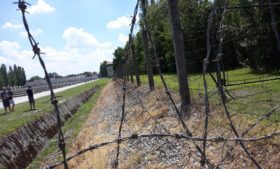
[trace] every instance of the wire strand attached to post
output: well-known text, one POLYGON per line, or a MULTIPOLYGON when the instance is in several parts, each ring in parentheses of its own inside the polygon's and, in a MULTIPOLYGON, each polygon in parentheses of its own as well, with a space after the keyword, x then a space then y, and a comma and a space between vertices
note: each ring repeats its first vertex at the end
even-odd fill
POLYGON ((46 80, 49 87, 51 99, 51 103, 53 104, 57 117, 58 141, 59 140, 58 146, 61 151, 63 156, 63 160, 64 168, 67 169, 68 169, 68 165, 66 159, 66 149, 65 138, 64 136, 61 128, 63 124, 62 123, 58 106, 58 101, 54 93, 53 87, 48 73, 44 62, 41 56, 41 54, 43 54, 38 46, 40 44, 39 43, 35 41, 35 40, 30 32, 29 26, 26 19, 25 13, 27 13, 26 8, 27 10, 27 5, 31 5, 23 0, 20 0, 17 2, 14 3, 19 5, 18 6, 18 7, 22 14, 22 17, 25 29, 28 35, 28 38, 33 50, 34 54, 33 59, 37 56, 42 67, 43 68, 46 80))

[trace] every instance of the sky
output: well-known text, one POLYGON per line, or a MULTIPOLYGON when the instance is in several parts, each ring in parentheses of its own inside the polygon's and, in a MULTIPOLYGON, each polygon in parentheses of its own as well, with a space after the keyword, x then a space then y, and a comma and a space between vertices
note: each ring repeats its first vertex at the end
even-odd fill
MULTIPOLYGON (((85 71, 94 71, 99 72, 100 63, 105 60, 112 61, 114 50, 119 46, 123 47, 128 39, 129 27, 136 2, 136 0, 25 0, 32 5, 27 8, 28 13, 26 16, 31 33, 39 44, 42 52, 47 53, 41 56, 45 62, 48 72, 56 72, 61 75, 81 73, 85 71)), ((43 77, 43 70, 39 63, 38 58, 32 59, 34 54, 28 40, 27 35, 23 26, 21 12, 17 10, 17 5, 13 4, 14 0, 0 0, 0 64, 4 64, 7 66, 11 66, 15 64, 24 68, 28 79, 33 76, 38 75, 43 77)))

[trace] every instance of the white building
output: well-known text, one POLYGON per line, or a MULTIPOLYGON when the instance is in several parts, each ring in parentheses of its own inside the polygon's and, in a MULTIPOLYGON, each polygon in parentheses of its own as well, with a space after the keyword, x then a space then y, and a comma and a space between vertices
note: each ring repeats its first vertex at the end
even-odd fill
POLYGON ((107 70, 107 75, 109 78, 113 77, 114 73, 113 66, 113 64, 109 62, 108 61, 106 66, 107 70))

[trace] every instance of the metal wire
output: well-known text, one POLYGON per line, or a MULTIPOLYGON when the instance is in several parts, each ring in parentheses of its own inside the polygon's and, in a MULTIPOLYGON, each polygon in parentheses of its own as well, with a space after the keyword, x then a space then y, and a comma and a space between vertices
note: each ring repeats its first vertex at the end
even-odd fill
MULTIPOLYGON (((229 122, 230 127, 234 133, 237 138, 240 138, 240 136, 232 120, 230 113, 226 104, 226 99, 225 94, 222 83, 221 74, 221 60, 222 54, 223 36, 224 36, 223 31, 223 22, 224 16, 221 20, 220 24, 219 37, 220 42, 219 43, 218 52, 216 57, 217 73, 218 88, 220 95, 223 107, 226 114, 227 118, 229 122)), ((260 169, 262 168, 258 162, 252 155, 248 150, 245 145, 242 141, 239 141, 239 143, 244 151, 247 155, 250 160, 254 163, 256 167, 260 169)), ((224 13, 227 11, 227 7, 225 7, 224 13)), ((228 5, 228 1, 226 1, 225 4, 228 5)))
MULTIPOLYGON (((90 151, 101 148, 102 147, 117 143, 121 143, 126 142, 132 140, 144 138, 163 138, 167 137, 177 139, 182 139, 186 141, 194 141, 203 142, 204 138, 196 137, 192 137, 185 134, 175 133, 177 134, 168 134, 161 133, 157 134, 145 134, 141 135, 133 134, 131 136, 118 139, 112 141, 104 142, 97 144, 90 145, 90 146, 84 149, 79 151, 68 157, 67 158, 66 160, 69 161, 74 158, 79 156, 89 151, 90 151)), ((238 141, 249 142, 257 142, 278 137, 280 136, 280 131, 276 131, 276 132, 255 138, 240 138, 220 137, 215 137, 207 138, 208 143, 209 142, 216 142, 214 143, 223 142, 234 142, 238 141)), ((51 166, 50 165, 50 169, 51 169, 63 164, 64 163, 58 163, 51 166)))
POLYGON ((56 113, 57 119, 58 139, 59 141, 58 146, 61 151, 63 156, 63 160, 64 168, 67 169, 68 169, 68 167, 66 159, 66 148, 65 139, 61 128, 63 124, 62 123, 58 106, 58 100, 57 100, 53 90, 52 84, 49 76, 44 62, 42 58, 41 59, 41 54, 43 54, 38 46, 39 43, 35 41, 35 40, 30 32, 29 28, 25 15, 27 7, 27 5, 31 5, 23 0, 19 0, 18 2, 15 2, 15 4, 18 4, 18 8, 19 8, 22 14, 22 18, 24 25, 25 28, 27 32, 29 41, 32 47, 34 54, 33 59, 37 56, 42 67, 43 68, 46 80, 49 87, 50 92, 51 102, 53 105, 56 113))
MULTIPOLYGON (((123 94, 122 105, 122 109, 121 120, 118 133, 118 137, 119 141, 121 139, 122 129, 125 117, 126 93, 127 86, 127 82, 125 76, 127 75, 125 75, 123 79, 123 94)), ((137 0, 136 6, 135 7, 134 14, 132 18, 132 21, 130 29, 129 40, 128 42, 130 47, 132 46, 132 37, 134 26, 136 22, 136 18, 139 4, 139 0, 137 0)), ((116 159, 113 167, 117 169, 119 164, 120 145, 120 142, 117 142, 117 150, 116 159)), ((129 70, 125 70, 125 74, 127 74, 129 70)), ((127 57, 125 61, 127 65, 127 57)), ((130 50, 131 49, 128 49, 128 54, 130 50)))

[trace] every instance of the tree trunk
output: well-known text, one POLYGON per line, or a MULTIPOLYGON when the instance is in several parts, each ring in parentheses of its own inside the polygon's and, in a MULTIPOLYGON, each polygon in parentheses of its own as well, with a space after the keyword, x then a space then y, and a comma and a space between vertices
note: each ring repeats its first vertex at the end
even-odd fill
POLYGON ((178 1, 176 0, 168 0, 169 11, 172 28, 173 38, 173 44, 175 53, 176 65, 178 79, 179 85, 179 91, 182 103, 181 105, 182 111, 183 113, 187 113, 187 109, 189 104, 191 103, 190 96, 188 80, 187 75, 187 68, 186 61, 184 53, 184 45, 182 33, 182 29, 181 27, 179 14, 178 7, 178 1))
POLYGON ((146 66, 148 78, 150 90, 154 90, 154 83, 153 74, 151 62, 151 58, 149 46, 148 41, 148 33, 146 29, 144 28, 142 28, 142 34, 144 46, 145 56, 146 66))
POLYGON ((124 64, 125 70, 124 69, 125 72, 126 80, 129 81, 129 66, 128 55, 129 54, 125 53, 125 60, 124 64))
POLYGON ((134 83, 133 72, 133 67, 132 60, 129 59, 129 72, 131 83, 134 83))
POLYGON ((136 76, 137 86, 140 86, 141 85, 139 73, 139 66, 137 61, 136 60, 135 52, 134 41, 131 35, 130 36, 130 40, 131 44, 130 42, 130 48, 132 57, 132 61, 134 62, 132 62, 134 70, 135 76, 136 76))

